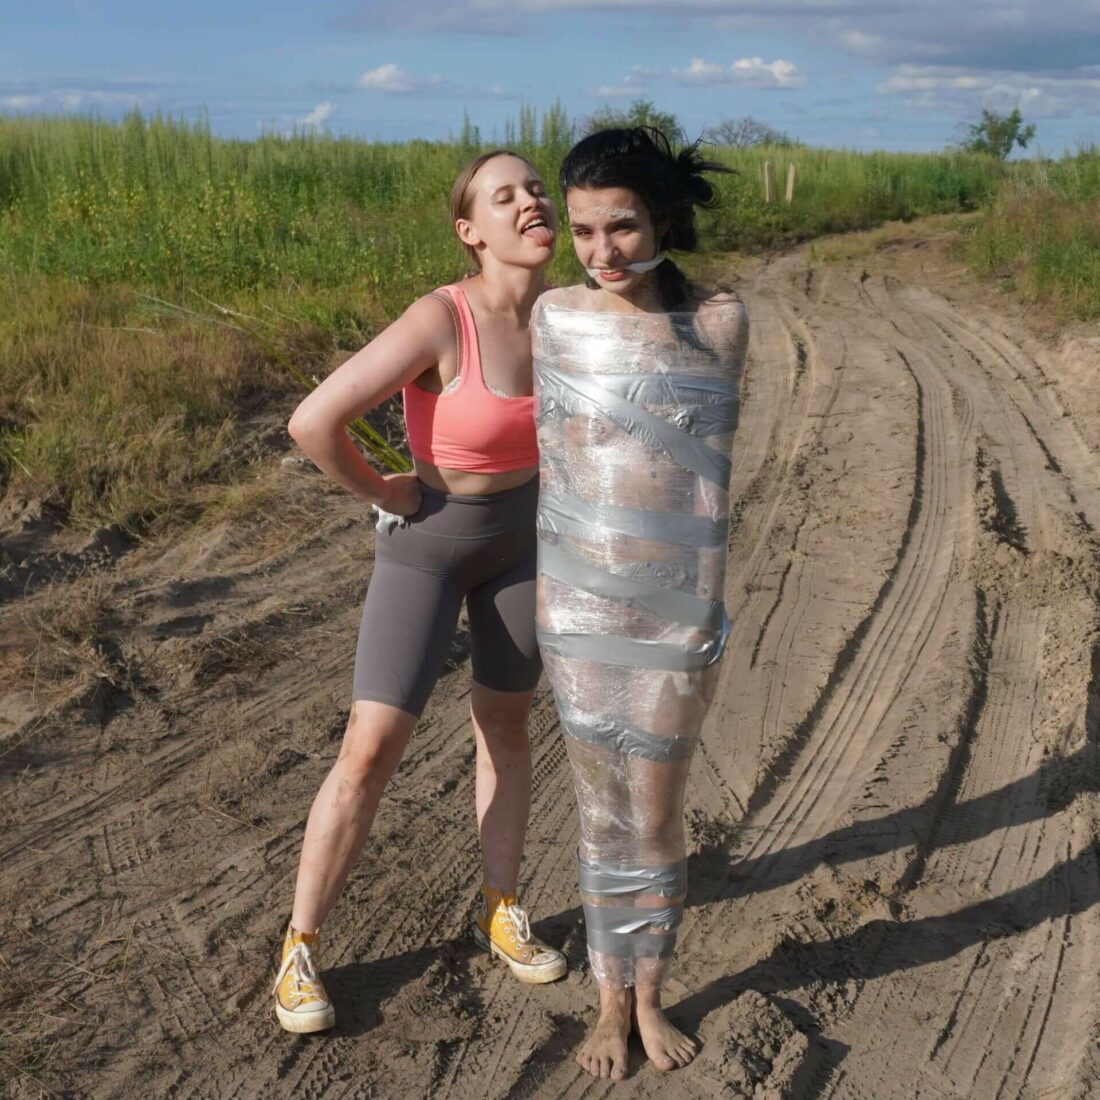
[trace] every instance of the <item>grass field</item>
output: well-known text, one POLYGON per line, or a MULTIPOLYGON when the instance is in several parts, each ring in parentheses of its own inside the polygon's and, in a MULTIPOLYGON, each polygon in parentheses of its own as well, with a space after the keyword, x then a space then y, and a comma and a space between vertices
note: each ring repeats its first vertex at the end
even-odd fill
MULTIPOLYGON (((217 140, 206 127, 134 116, 117 125, 81 119, 0 119, 0 271, 7 291, 0 299, 0 490, 13 489, 51 502, 78 525, 112 522, 138 527, 196 504, 196 488, 232 479, 255 452, 240 431, 243 422, 301 387, 279 363, 288 359, 306 373, 323 373, 426 290, 460 276, 464 265, 445 212, 451 181, 476 149, 468 142, 379 145, 322 136, 265 137, 253 142, 217 140), (266 349, 238 331, 211 323, 218 305, 240 312, 271 341, 266 349)), ((955 153, 938 155, 864 154, 793 147, 710 151, 735 173, 722 179, 723 205, 703 219, 704 246, 713 251, 753 251, 920 215, 988 209, 971 244, 975 262, 992 270, 1010 263, 1021 286, 1036 294, 1067 294, 1078 314, 1098 311, 1097 156, 1039 169, 955 153), (798 173, 793 204, 763 202, 763 160, 773 159, 781 188, 790 159, 798 173)), ((516 145, 552 180, 570 137, 564 118, 552 111, 522 127, 516 145)), ((564 236, 550 278, 573 282, 580 272, 564 236)))
POLYGON ((1059 161, 1034 165, 1027 173, 1013 173, 1002 185, 968 243, 967 254, 977 269, 1012 279, 1020 292, 1030 299, 1050 301, 1065 315, 1088 321, 1100 317, 1100 148, 1093 147, 1059 161))

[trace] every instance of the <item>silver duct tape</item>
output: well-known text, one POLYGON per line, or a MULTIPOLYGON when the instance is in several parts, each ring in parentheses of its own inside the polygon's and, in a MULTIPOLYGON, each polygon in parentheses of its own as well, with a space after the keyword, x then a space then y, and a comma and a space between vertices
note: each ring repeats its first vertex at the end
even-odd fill
POLYGON ((596 897, 607 897, 628 894, 653 894, 665 897, 681 897, 686 893, 687 881, 687 860, 677 860, 670 864, 658 865, 591 860, 578 856, 579 880, 581 893, 596 897))
POLYGON ((659 736, 627 725, 617 720, 585 714, 559 706, 563 729, 566 735, 579 741, 600 746, 624 756, 639 757, 660 763, 691 758, 698 742, 698 736, 659 736))
POLYGON ((537 362, 540 385, 540 415, 544 415, 545 406, 555 401, 567 410, 583 414, 592 408, 631 435, 660 448, 681 465, 706 480, 727 490, 731 469, 731 460, 727 455, 711 448, 690 433, 604 389, 596 379, 562 373, 545 362, 537 362))
POLYGON ((558 533, 590 538, 594 529, 687 547, 700 548, 724 545, 728 537, 729 516, 724 515, 714 519, 707 516, 653 511, 603 503, 597 504, 561 491, 542 490, 540 494, 538 520, 540 527, 558 533))
POLYGON ((738 401, 737 385, 731 380, 705 375, 675 374, 663 372, 655 374, 621 373, 606 373, 599 376, 600 386, 633 403, 646 405, 731 406, 735 411, 738 401))
POLYGON ((711 665, 722 656, 729 634, 728 619, 724 619, 723 628, 715 638, 697 645, 635 639, 614 635, 601 635, 547 631, 536 627, 536 637, 540 647, 562 657, 617 666, 681 672, 698 671, 711 665))
POLYGON ((678 378, 665 375, 629 375, 599 376, 598 383, 603 389, 637 406, 662 407, 660 413, 654 413, 684 432, 697 437, 732 435, 737 426, 739 415, 738 395, 728 384, 703 378, 698 386, 681 385, 678 378))
POLYGON ((720 628, 724 611, 721 601, 706 599, 678 589, 648 584, 610 572, 567 554, 552 544, 540 540, 538 547, 538 569, 547 575, 593 595, 621 602, 672 622, 716 631, 720 628))
POLYGON ((748 320, 744 305, 738 302, 714 307, 726 313, 733 309, 738 315, 736 325, 728 325, 725 334, 716 340, 713 325, 700 326, 702 314, 696 311, 655 314, 635 314, 577 309, 561 304, 560 298, 571 293, 553 291, 538 304, 533 323, 534 351, 559 362, 576 363, 580 369, 607 374, 637 368, 646 373, 711 373, 716 377, 727 377, 739 371, 748 335, 748 320))
POLYGON ((623 958, 652 958, 665 959, 670 958, 674 955, 677 936, 676 932, 659 933, 647 932, 622 933, 610 932, 586 928, 589 949, 598 953, 623 958))
POLYGON ((671 932, 679 927, 683 918, 683 905, 655 908, 608 906, 584 904, 583 909, 587 931, 590 939, 593 931, 623 934, 630 934, 650 928, 658 932, 671 932))

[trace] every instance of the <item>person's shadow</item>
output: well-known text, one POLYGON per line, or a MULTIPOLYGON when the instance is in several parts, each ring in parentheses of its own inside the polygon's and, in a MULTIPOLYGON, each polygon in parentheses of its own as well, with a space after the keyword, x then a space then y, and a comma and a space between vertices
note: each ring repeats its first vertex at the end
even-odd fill
MULTIPOLYGON (((824 1080, 847 1052, 843 1044, 825 1039, 809 1013, 786 994, 817 982, 865 981, 949 958, 975 944, 1019 933, 1049 920, 1084 913, 1100 901, 1100 845, 1096 842, 1030 883, 949 914, 912 920, 872 920, 852 933, 823 943, 785 938, 768 957, 743 970, 719 976, 669 1009, 670 1020, 690 1033, 698 1033, 703 1021, 749 989, 770 995, 816 1043, 822 1058, 815 1080, 824 1080)), ((1059 813, 1081 794, 1100 792, 1100 678, 1090 688, 1087 743, 1072 756, 1050 758, 1034 773, 965 803, 956 802, 954 780, 922 804, 840 828, 820 839, 748 860, 731 859, 728 848, 718 843, 689 858, 689 907, 713 905, 796 881, 822 863, 837 866, 908 848, 916 851, 899 886, 904 888, 918 881, 928 857, 939 847, 978 839, 993 832, 1059 813)), ((378 1007, 443 958, 447 969, 461 976, 478 950, 467 940, 460 938, 383 959, 336 968, 326 976, 338 1000, 349 1007, 342 1015, 340 1032, 354 1035, 373 1028, 380 1021, 378 1007)), ((542 1069, 570 1056, 584 1029, 579 1019, 558 1019, 559 1038, 532 1056, 542 1069)), ((582 915, 577 905, 534 924, 535 933, 550 943, 561 943, 582 915)), ((569 952, 571 967, 583 966, 583 953, 574 944, 569 952)))

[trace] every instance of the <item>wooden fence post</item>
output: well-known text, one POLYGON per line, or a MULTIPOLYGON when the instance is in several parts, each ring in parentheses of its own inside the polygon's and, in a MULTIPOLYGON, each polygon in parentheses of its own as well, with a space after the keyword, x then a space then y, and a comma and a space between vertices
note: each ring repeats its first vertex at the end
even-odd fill
POLYGON ((764 164, 765 196, 765 201, 768 205, 774 201, 774 174, 772 161, 768 160, 764 164))
POLYGON ((790 162, 788 168, 787 182, 786 186, 785 199, 786 204, 790 205, 793 201, 796 172, 796 166, 794 162, 790 162))

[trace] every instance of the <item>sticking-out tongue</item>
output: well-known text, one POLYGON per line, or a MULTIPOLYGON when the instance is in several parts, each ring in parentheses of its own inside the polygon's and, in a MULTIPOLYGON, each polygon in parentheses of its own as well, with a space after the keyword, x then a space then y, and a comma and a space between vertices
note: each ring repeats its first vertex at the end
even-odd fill
POLYGON ((547 226, 534 226, 524 231, 524 235, 527 236, 540 246, 547 247, 553 243, 554 235, 552 231, 547 226))

